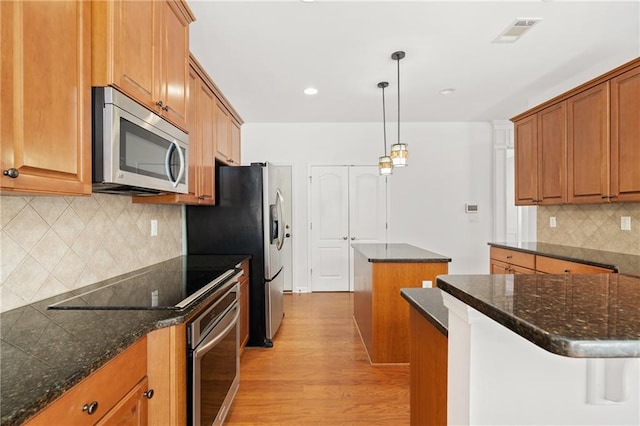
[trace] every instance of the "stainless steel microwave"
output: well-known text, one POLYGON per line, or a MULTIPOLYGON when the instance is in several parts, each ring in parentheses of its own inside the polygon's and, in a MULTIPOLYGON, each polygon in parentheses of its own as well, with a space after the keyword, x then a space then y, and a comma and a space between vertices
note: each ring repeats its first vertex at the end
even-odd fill
POLYGON ((173 192, 188 193, 188 135, 181 130, 112 87, 94 87, 92 91, 93 100, 92 123, 92 149, 93 155, 92 171, 93 191, 121 194, 148 195, 173 192))

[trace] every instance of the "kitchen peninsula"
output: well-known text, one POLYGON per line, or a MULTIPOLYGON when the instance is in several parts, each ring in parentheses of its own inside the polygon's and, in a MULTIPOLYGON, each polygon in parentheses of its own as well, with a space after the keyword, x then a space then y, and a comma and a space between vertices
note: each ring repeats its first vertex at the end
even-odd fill
POLYGON ((617 274, 567 275, 540 275, 506 275, 442 276, 437 279, 437 286, 441 288, 445 306, 449 309, 448 332, 449 346, 448 369, 448 422, 454 424, 640 424, 640 278, 617 274))
POLYGON ((409 363, 410 356, 409 345, 409 307, 400 294, 400 288, 420 288, 424 286, 432 287, 438 275, 447 274, 450 258, 407 244, 353 244, 354 252, 354 319, 372 364, 401 363, 409 363))

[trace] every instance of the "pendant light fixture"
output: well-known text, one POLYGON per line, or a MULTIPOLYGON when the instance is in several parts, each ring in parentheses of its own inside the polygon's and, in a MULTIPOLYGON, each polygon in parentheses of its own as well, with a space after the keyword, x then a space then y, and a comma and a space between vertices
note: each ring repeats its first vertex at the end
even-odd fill
POLYGON ((390 156, 394 167, 403 167, 408 165, 408 145, 405 143, 401 143, 400 134, 400 65, 400 60, 406 56, 404 51, 397 51, 391 54, 391 58, 397 62, 398 105, 397 123, 398 127, 398 138, 396 143, 391 148, 390 156))
POLYGON ((379 171, 380 175, 392 175, 393 165, 391 157, 387 156, 386 128, 385 98, 384 89, 390 84, 387 82, 381 82, 376 86, 382 89, 383 118, 383 131, 384 149, 383 156, 379 157, 379 171))

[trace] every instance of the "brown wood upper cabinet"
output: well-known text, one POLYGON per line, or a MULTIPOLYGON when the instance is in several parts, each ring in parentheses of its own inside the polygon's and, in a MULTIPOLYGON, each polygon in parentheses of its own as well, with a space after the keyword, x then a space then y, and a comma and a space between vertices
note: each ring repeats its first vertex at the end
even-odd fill
POLYGON ((0 92, 0 142, 1 160, 0 191, 4 194, 36 193, 70 195, 91 194, 91 2, 23 2, 1 1, 0 6, 0 53, 0 77, 3 83, 0 92))
POLYGON ((573 96, 567 100, 568 110, 568 172, 569 176, 568 189, 568 201, 573 204, 578 203, 598 203, 608 198, 609 137, 609 83, 605 82, 583 92, 573 96))
POLYGON ((566 202, 566 170, 565 163, 567 142, 566 135, 566 106, 564 102, 551 106, 537 113, 515 122, 516 146, 516 159, 515 163, 516 183, 516 205, 547 204, 560 204, 566 202))
POLYGON ((515 177, 516 205, 565 204, 624 202, 636 202, 640 201, 640 127, 640 57, 514 118, 516 171, 515 177))
POLYGON ((185 2, 180 0, 142 1, 114 0, 110 1, 94 1, 92 16, 92 85, 97 86, 114 86, 180 128, 186 130, 189 45, 189 25, 195 18, 185 2))
POLYGON ((611 103, 610 180, 610 190, 609 195, 614 197, 616 201, 640 202, 640 66, 612 79, 610 83, 611 103))
POLYGON ((193 56, 190 61, 188 89, 188 111, 187 118, 189 133, 189 158, 188 181, 188 194, 171 193, 154 196, 141 196, 133 197, 133 203, 186 204, 195 205, 199 204, 210 205, 215 204, 215 113, 216 97, 206 81, 206 74, 193 56))
POLYGON ((235 120, 224 104, 218 100, 216 107, 216 159, 228 165, 240 165, 240 126, 235 120))

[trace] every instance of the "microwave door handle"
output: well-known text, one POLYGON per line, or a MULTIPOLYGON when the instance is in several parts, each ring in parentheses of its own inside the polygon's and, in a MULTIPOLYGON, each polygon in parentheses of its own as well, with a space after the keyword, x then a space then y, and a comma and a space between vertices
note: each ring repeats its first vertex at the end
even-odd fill
POLYGON ((185 167, 185 161, 184 156, 180 147, 176 141, 173 141, 167 151, 165 159, 165 171, 168 178, 171 183, 174 187, 177 187, 184 173, 185 167), (180 169, 178 175, 175 180, 171 178, 174 176, 171 171, 170 166, 171 153, 173 149, 176 149, 178 153, 180 161, 180 169))

